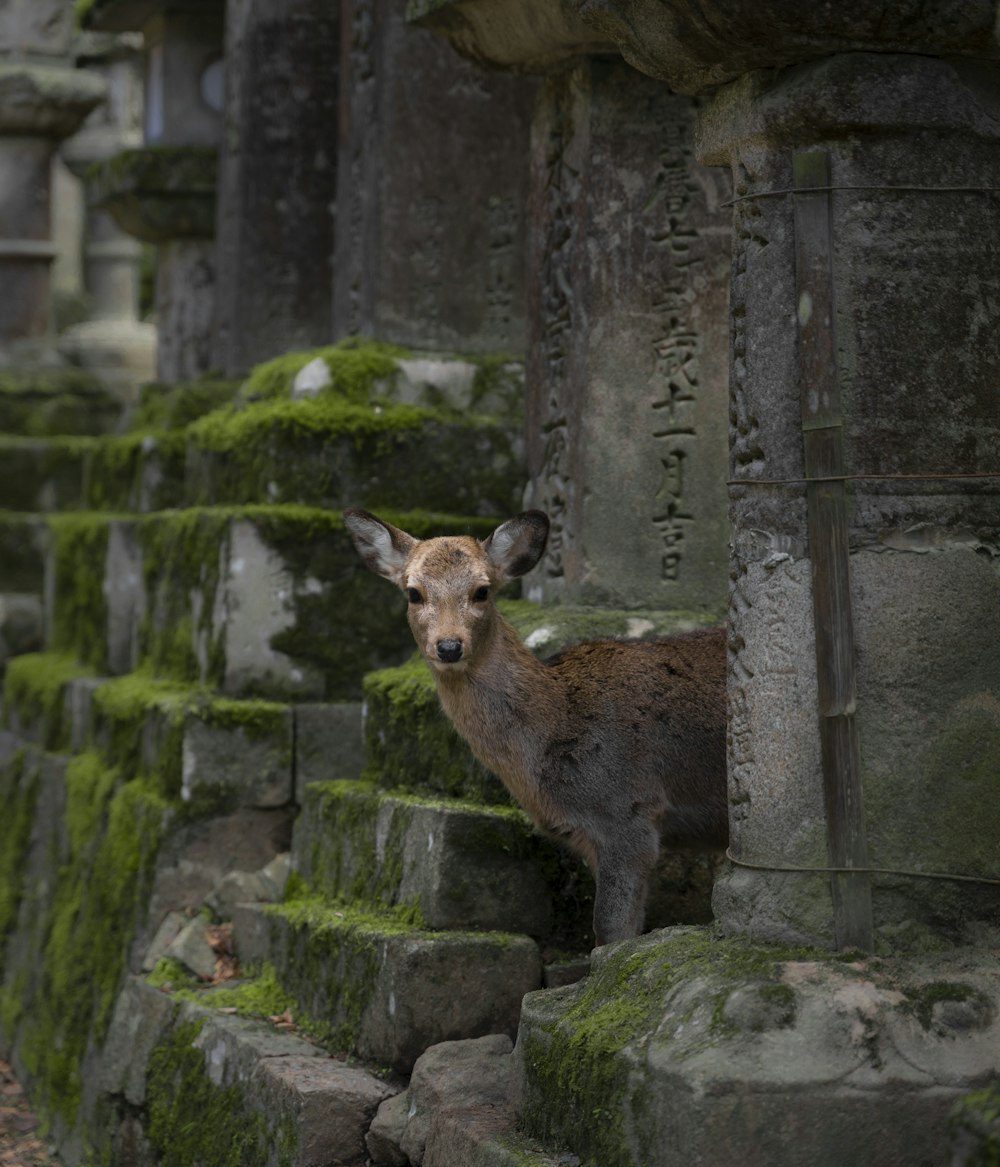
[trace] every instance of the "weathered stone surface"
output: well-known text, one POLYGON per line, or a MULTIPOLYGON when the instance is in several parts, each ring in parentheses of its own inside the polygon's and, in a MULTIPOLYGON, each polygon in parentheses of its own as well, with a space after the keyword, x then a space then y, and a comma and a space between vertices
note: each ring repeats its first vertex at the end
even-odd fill
POLYGON ((145 956, 142 961, 141 968, 143 972, 152 972, 159 960, 167 956, 167 951, 189 922, 188 916, 178 911, 170 911, 164 917, 153 937, 145 956))
POLYGON ((139 977, 126 977, 121 991, 117 997, 101 1059, 100 1089, 104 1093, 121 1096, 133 1106, 142 1106, 146 1097, 146 1079, 150 1056, 173 1020, 177 1008, 174 1001, 139 977))
POLYGON ((344 58, 342 144, 338 177, 333 331, 339 336, 357 332, 424 349, 447 349, 462 352, 521 352, 524 342, 523 279, 527 133, 533 87, 529 81, 481 72, 454 58, 447 46, 423 30, 407 28, 401 7, 380 6, 369 0, 354 0, 343 9, 344 33, 351 46, 344 58))
POLYGON ((533 127, 527 391, 528 474, 525 502, 548 513, 552 525, 545 557, 524 582, 529 599, 632 608, 649 607, 720 614, 725 605, 727 544, 726 495, 727 292, 730 266, 728 215, 720 206, 730 192, 724 175, 701 168, 693 157, 693 103, 623 65, 593 60, 543 81, 533 127))
POLYGON ((333 782, 311 786, 296 826, 295 845, 299 873, 314 890, 334 899, 348 897, 385 905, 417 905, 427 926, 437 929, 477 928, 517 932, 556 941, 561 947, 586 948, 591 943, 592 883, 581 862, 534 833, 525 815, 510 808, 474 808, 455 800, 429 800, 383 793, 371 785, 355 782, 333 782))
POLYGON ((323 1025, 334 1045, 406 1073, 422 1051, 440 1041, 498 1032, 514 1033, 522 995, 540 983, 541 969, 537 946, 528 938, 501 933, 426 932, 400 923, 397 916, 360 913, 350 908, 327 907, 320 901, 295 901, 273 906, 240 905, 233 912, 239 959, 249 964, 266 959, 273 963, 282 982, 295 995, 306 1016, 323 1025))
POLYGON ((406 1126, 409 1107, 408 1093, 404 1091, 387 1100, 381 1104, 370 1126, 365 1138, 367 1148, 375 1167, 410 1167, 408 1156, 402 1151, 400 1145, 406 1126))
POLYGON ((396 1089, 364 1069, 347 1066, 326 1057, 267 1057, 259 1063, 252 1082, 252 1088, 266 1111, 292 1116, 296 1124, 298 1139, 298 1162, 305 1167, 329 1163, 351 1167, 364 1167, 366 1160, 365 1134, 379 1105, 396 1089))
POLYGON ((582 1167, 578 1155, 546 1149, 541 1142, 524 1136, 518 1129, 513 1115, 487 1107, 483 1109, 445 1112, 436 1119, 429 1136, 423 1160, 423 1167, 449 1167, 460 1163, 464 1167, 582 1167))
POLYGON ((63 67, 51 62, 44 65, 0 58, 0 132, 6 135, 22 135, 58 140, 74 133, 87 115, 106 96, 105 81, 94 74, 69 67, 69 61, 61 63, 63 67))
POLYGON ((292 757, 292 727, 291 710, 286 710, 279 720, 271 716, 263 733, 253 726, 219 726, 193 720, 184 728, 182 752, 181 796, 186 802, 219 791, 233 791, 242 805, 265 808, 283 806, 293 798, 292 757))
POLYGON ((217 252, 217 329, 213 362, 232 376, 269 357, 324 342, 329 338, 332 303, 337 160, 336 123, 340 49, 338 12, 321 0, 273 0, 263 3, 226 5, 226 131, 220 153, 217 252))
POLYGON ((995 1060, 1000 984, 989 948, 954 950, 917 961, 847 961, 814 951, 771 948, 692 929, 674 929, 596 951, 591 978, 574 987, 530 995, 526 998, 516 1054, 523 1088, 522 1114, 533 1134, 563 1141, 586 1161, 656 1166, 693 1160, 711 1167, 744 1159, 752 1165, 853 1163, 893 1167, 946 1160, 949 1111, 960 1096, 989 1077, 995 1060), (593 1122, 595 1106, 606 1120, 593 1122))
POLYGON ((44 573, 45 553, 49 540, 49 529, 44 520, 29 515, 0 514, 0 592, 42 595, 44 573))
POLYGON ((703 93, 750 71, 785 66, 839 52, 902 53, 996 59, 999 51, 992 35, 993 18, 988 4, 955 0, 929 10, 913 1, 894 6, 888 20, 882 7, 864 0, 803 13, 794 0, 775 0, 766 4, 744 2, 726 7, 724 18, 711 20, 698 5, 663 5, 645 0, 573 0, 571 5, 594 31, 614 41, 627 61, 637 68, 667 82, 676 93, 703 93))
POLYGON ((233 904, 248 902, 275 902, 282 898, 290 873, 290 856, 286 853, 277 856, 258 871, 237 870, 228 872, 206 898, 205 903, 213 912, 226 918, 233 904))
POLYGON ((42 603, 39 596, 31 594, 6 593, 0 595, 0 668, 11 657, 24 653, 38 651, 42 647, 43 625, 42 603))
POLYGON ((666 81, 676 93, 701 94, 748 71, 790 65, 839 51, 906 52, 931 56, 964 54, 976 58, 997 57, 990 4, 952 2, 929 11, 912 2, 895 6, 887 20, 882 9, 866 0, 803 13, 793 0, 729 5, 722 16, 693 5, 652 3, 648 0, 590 0, 484 3, 480 0, 411 0, 408 10, 410 18, 445 35, 460 53, 492 66, 538 70, 583 51, 606 53, 613 44, 633 67, 666 81))
MULTIPOLYGON (((929 58, 844 54, 792 70, 777 84, 755 74, 724 89, 705 112, 700 152, 712 162, 731 161, 736 187, 731 441, 734 487, 730 699, 731 848, 735 857, 767 867, 828 865, 817 715, 811 566, 808 562, 799 359, 796 338, 795 236, 791 162, 795 149, 825 150, 830 158, 836 344, 846 472, 864 477, 852 483, 848 514, 856 679, 850 707, 857 728, 870 864, 894 870, 977 876, 995 872, 977 843, 1000 834, 985 788, 992 782, 1000 672, 988 645, 998 636, 996 558, 1000 544, 996 480, 936 479, 936 474, 994 474, 1000 415, 992 386, 1000 333, 987 322, 996 298, 997 208, 976 190, 1000 184, 995 141, 1000 85, 989 69, 972 77, 966 66, 929 58), (961 367, 962 393, 939 392, 961 367), (914 150, 921 156, 920 184, 913 185, 914 150)), ((716 915, 735 931, 835 943, 830 881, 827 875, 739 869, 716 887, 716 915)), ((954 939, 972 918, 993 918, 996 889, 966 883, 878 874, 872 878, 875 940, 891 950, 926 943, 929 930, 954 939)))
POLYGON ((314 782, 359 778, 365 765, 365 748, 363 730, 363 707, 361 702, 338 702, 334 703, 299 703, 294 706, 296 800, 301 806, 306 800, 306 786, 314 782))
POLYGON ((63 368, 5 369, 0 374, 0 433, 39 438, 57 435, 87 436, 108 433, 115 429, 122 416, 122 403, 89 372, 63 368))
POLYGON ((196 911, 230 871, 258 871, 288 849, 291 830, 290 810, 263 810, 241 809, 232 813, 189 823, 172 833, 158 855, 145 919, 137 928, 131 952, 132 967, 139 967, 164 919, 174 913, 196 911))
POLYGON ((135 238, 159 244, 182 238, 212 239, 215 229, 215 198, 218 164, 216 151, 207 147, 147 147, 124 150, 110 159, 97 163, 88 174, 92 205, 109 212, 123 232, 135 238))
POLYGON ((177 961, 198 978, 204 980, 210 979, 213 975, 216 963, 216 955, 209 943, 206 933, 206 920, 199 916, 185 924, 167 947, 165 955, 169 958, 177 961))
POLYGON ((512 1042, 507 1035, 495 1034, 472 1040, 441 1043, 426 1050, 415 1063, 408 1090, 409 1106, 406 1126, 399 1146, 415 1167, 420 1167, 431 1130, 441 1112, 482 1108, 505 1109, 509 1101, 512 1042))

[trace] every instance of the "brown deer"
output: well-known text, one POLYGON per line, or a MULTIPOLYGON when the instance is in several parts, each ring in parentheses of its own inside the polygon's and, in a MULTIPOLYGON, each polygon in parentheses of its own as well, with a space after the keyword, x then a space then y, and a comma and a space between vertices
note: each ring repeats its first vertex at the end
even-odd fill
POLYGON ((529 510, 501 524, 484 542, 465 536, 419 540, 362 509, 345 510, 345 523, 366 566, 398 585, 409 599, 408 619, 419 649, 433 672, 443 709, 477 757, 498 776, 539 828, 583 854, 596 879, 594 928, 598 945, 635 935, 642 930, 649 878, 662 846, 722 848, 728 839, 725 744, 725 663, 723 630, 712 628, 652 641, 600 640, 577 645, 544 662, 533 656, 495 606, 494 595, 505 582, 532 569, 544 551, 550 525, 544 513, 529 510))

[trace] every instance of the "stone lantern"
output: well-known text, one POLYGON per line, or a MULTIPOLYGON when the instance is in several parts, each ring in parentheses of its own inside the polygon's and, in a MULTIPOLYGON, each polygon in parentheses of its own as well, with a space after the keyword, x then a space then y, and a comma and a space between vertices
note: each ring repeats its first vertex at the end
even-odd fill
POLYGON ((50 332, 51 266, 55 253, 50 224, 51 161, 58 142, 75 132, 85 117, 103 98, 106 86, 100 77, 73 68, 69 53, 73 26, 73 8, 62 0, 9 0, 0 16, 0 237, 0 359, 11 361, 54 360, 50 332))
POLYGON ((97 0, 88 17, 89 28, 107 32, 142 32, 144 43, 144 143, 94 166, 89 173, 92 205, 109 211, 122 231, 157 246, 156 308, 158 333, 157 376, 166 382, 198 376, 210 367, 215 306, 215 184, 224 103, 223 2, 192 3, 181 0, 97 0))
MULTIPOLYGON (((123 232, 106 210, 90 207, 85 214, 83 246, 83 281, 88 300, 88 319, 64 331, 59 337, 59 350, 74 363, 90 369, 124 396, 134 392, 137 386, 155 375, 156 331, 154 326, 138 320, 141 245, 123 232)), ((142 91, 139 70, 139 42, 135 34, 120 35, 87 33, 81 36, 77 49, 78 61, 85 62, 108 82, 108 100, 89 117, 81 130, 64 144, 60 155, 72 173, 86 185, 90 167, 142 142, 142 91)))

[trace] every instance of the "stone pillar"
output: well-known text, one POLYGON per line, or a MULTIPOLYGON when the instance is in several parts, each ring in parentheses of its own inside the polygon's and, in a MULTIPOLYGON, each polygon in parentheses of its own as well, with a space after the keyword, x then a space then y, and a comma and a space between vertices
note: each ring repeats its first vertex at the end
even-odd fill
POLYGON ((842 920, 834 905, 846 882, 821 870, 838 861, 827 840, 837 796, 823 797, 832 777, 821 747, 820 717, 839 717, 854 723, 857 790, 850 796, 862 846, 852 865, 876 868, 869 881, 875 945, 888 951, 969 936, 980 921, 996 922, 1000 889, 988 884, 918 876, 920 872, 997 880, 1000 849, 1000 398, 1000 79, 984 64, 911 55, 848 53, 797 66, 775 77, 760 71, 722 88, 705 112, 700 148, 706 161, 731 165, 736 189, 733 284, 731 451, 733 548, 731 601, 730 766, 732 853, 762 870, 737 865, 716 885, 715 914, 729 930, 833 946, 842 942, 842 920), (823 625, 817 657, 813 592, 825 588, 821 533, 808 525, 801 384, 811 411, 819 384, 803 345, 815 302, 801 290, 803 234, 797 235, 793 159, 801 151, 821 151, 830 158, 829 237, 833 305, 830 322, 843 420, 839 435, 848 482, 845 623, 835 635, 823 625), (818 706, 817 677, 847 635, 854 638, 854 695, 839 709, 818 706))
POLYGON ((218 265, 216 363, 232 376, 276 355, 330 342, 336 183, 340 16, 329 0, 228 0, 226 28, 227 131, 220 158, 217 229, 218 265))
POLYGON ((343 0, 342 17, 341 151, 339 160, 333 321, 335 337, 359 333, 418 348, 470 352, 522 352, 524 347, 524 266, 528 136, 533 83, 521 78, 485 73, 457 57, 446 43, 404 21, 404 5, 396 0, 343 0))
POLYGON ((101 78, 73 69, 69 56, 73 16, 72 7, 58 0, 9 0, 0 21, 0 242, 0 349, 8 360, 51 359, 50 311, 51 265, 56 253, 51 234, 51 165, 56 143, 74 132, 86 115, 105 96, 101 78))
POLYGON ((526 581, 531 598, 624 607, 671 608, 722 614, 725 605, 727 548, 726 486, 727 293, 730 261, 727 175, 701 167, 693 157, 693 102, 622 63, 594 57, 543 80, 533 125, 530 257, 527 432, 530 481, 524 501, 549 513, 552 529, 545 559, 526 581))
MULTIPOLYGON (((83 281, 88 300, 88 319, 65 330, 59 338, 59 350, 74 363, 90 369, 124 396, 134 394, 139 384, 155 376, 156 329, 138 319, 141 245, 122 231, 107 211, 90 206, 86 213, 83 244, 83 281)), ((82 130, 65 144, 60 154, 72 172, 87 185, 86 175, 91 165, 141 143, 142 98, 137 37, 83 34, 77 56, 107 80, 109 100, 89 117, 82 130)))
POLYGON ((218 147, 222 137, 224 92, 223 0, 210 0, 195 7, 180 0, 157 0, 139 5, 131 0, 108 0, 91 10, 91 27, 100 32, 142 31, 144 40, 144 147, 116 155, 92 172, 92 206, 110 212, 121 231, 157 245, 156 294, 157 378, 168 382, 196 377, 212 367, 215 314, 215 191, 218 147))

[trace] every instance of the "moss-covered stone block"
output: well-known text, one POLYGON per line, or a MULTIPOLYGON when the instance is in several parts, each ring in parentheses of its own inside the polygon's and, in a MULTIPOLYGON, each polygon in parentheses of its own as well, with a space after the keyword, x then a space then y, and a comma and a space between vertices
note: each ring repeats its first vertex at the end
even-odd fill
POLYGON ((318 782, 359 778, 365 766, 363 719, 363 704, 359 701, 344 702, 298 703, 293 708, 295 724, 295 766, 296 802, 304 803, 308 784, 318 782))
POLYGON ((388 793, 367 782, 336 781, 309 785, 295 831, 294 842, 298 874, 316 893, 330 898, 390 907, 415 907, 429 927, 437 929, 481 929, 525 933, 561 949, 590 949, 593 883, 582 861, 534 832, 526 815, 513 807, 481 807, 450 799, 432 799, 388 793))
POLYGON ((0 509, 0 593, 32 593, 40 596, 43 592, 46 553, 49 541, 49 528, 47 522, 39 516, 8 511, 0 509))
POLYGON ((0 433, 37 438, 58 435, 88 436, 113 432, 120 422, 122 414, 122 403, 93 374, 79 369, 0 370, 0 433))
POLYGON ((529 995, 525 1000, 517 1050, 525 1127, 537 1137, 564 1143, 585 1160, 607 1167, 661 1167, 678 1162, 731 1163, 736 1156, 755 1165, 807 1162, 825 1167, 948 1161, 949 1114, 958 1099, 995 1067, 1000 977, 989 949, 968 949, 921 960, 884 961, 756 943, 703 928, 676 928, 596 950, 589 979, 574 986, 529 995), (978 1002, 975 1008, 943 1013, 928 1026, 922 1003, 941 994, 946 981, 948 1001, 978 1002))
POLYGON ((85 1081, 94 1068, 91 1060, 106 1031, 126 962, 129 944, 148 897, 154 862, 170 816, 169 806, 148 782, 127 777, 92 753, 83 753, 64 763, 33 753, 39 787, 36 804, 45 813, 32 815, 15 922, 0 960, 0 1025, 5 1045, 16 1045, 19 1065, 36 1107, 44 1114, 54 1137, 63 1137, 76 1127, 85 1081))
POLYGON ((259 501, 329 507, 359 504, 374 509, 419 505, 433 510, 504 516, 517 511, 525 475, 520 431, 483 417, 452 415, 414 405, 373 406, 323 398, 294 401, 275 399, 214 412, 189 427, 187 458, 187 500, 190 505, 244 504, 259 501))
POLYGON ((281 905, 243 905, 233 917, 241 960, 250 963, 272 960, 283 985, 297 999, 301 1013, 328 1045, 407 1073, 424 1048, 441 1041, 499 1032, 516 1033, 522 995, 540 983, 541 964, 537 947, 528 937, 492 932, 429 932, 390 912, 366 912, 314 898, 300 898, 281 905))
POLYGON ((143 433, 139 432, 102 440, 95 444, 90 459, 85 500, 88 507, 96 510, 129 513, 145 513, 183 505, 186 445, 183 432, 168 430, 143 433))
POLYGON ((21 512, 44 512, 79 509, 84 504, 85 488, 92 451, 98 443, 95 439, 82 437, 42 438, 11 437, 0 433, 0 498, 6 508, 21 512))

